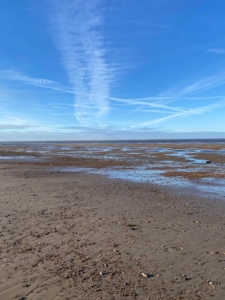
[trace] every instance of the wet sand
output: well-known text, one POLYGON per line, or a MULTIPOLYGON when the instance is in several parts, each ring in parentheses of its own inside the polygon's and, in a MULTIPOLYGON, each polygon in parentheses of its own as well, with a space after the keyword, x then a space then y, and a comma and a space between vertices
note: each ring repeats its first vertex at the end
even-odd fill
POLYGON ((51 173, 40 163, 0 162, 0 253, 1 261, 0 284, 0 299, 41 299, 166 299, 224 299, 225 291, 225 250, 224 237, 225 219, 224 215, 225 207, 223 202, 198 197, 189 190, 189 195, 176 194, 173 190, 149 184, 134 183, 126 181, 108 179, 100 176, 81 173, 51 173))

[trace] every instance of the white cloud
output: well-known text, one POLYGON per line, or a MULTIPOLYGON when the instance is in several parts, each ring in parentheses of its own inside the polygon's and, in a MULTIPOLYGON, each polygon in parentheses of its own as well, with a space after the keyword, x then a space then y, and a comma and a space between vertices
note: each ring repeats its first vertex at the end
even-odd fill
POLYGON ((168 111, 159 110, 151 109, 136 109, 134 110, 130 111, 126 114, 128 115, 129 114, 140 112, 147 113, 158 113, 165 114, 169 114, 172 112, 168 111))
POLYGON ((0 72, 0 77, 4 79, 14 80, 17 81, 21 81, 25 83, 35 85, 44 87, 47 86, 55 85, 57 83, 51 80, 31 77, 25 75, 20 72, 19 72, 12 70, 5 70, 0 72))
POLYGON ((157 108, 166 109, 170 111, 177 111, 181 112, 185 110, 185 108, 168 106, 168 105, 162 103, 159 101, 165 100, 168 102, 172 102, 174 101, 174 97, 168 97, 162 98, 164 97, 153 97, 145 98, 129 99, 115 98, 111 97, 110 99, 116 102, 124 103, 125 104, 129 106, 134 105, 141 105, 147 108, 151 107, 153 108, 157 108))
POLYGON ((5 71, 0 71, 0 78, 3 79, 11 80, 15 81, 19 81, 25 84, 31 85, 43 88, 46 88, 54 90, 68 93, 72 93, 72 90, 69 89, 62 86, 58 83, 52 80, 47 79, 37 78, 25 75, 23 73, 12 70, 3 70, 5 71))
POLYGON ((203 79, 198 80, 195 82, 191 84, 184 87, 182 87, 176 86, 169 90, 165 91, 165 92, 160 94, 159 97, 183 97, 189 95, 206 91, 214 88, 218 86, 225 85, 225 73, 219 73, 219 74, 212 76, 207 77, 203 79))
POLYGON ((219 54, 225 54, 225 49, 222 49, 215 48, 211 49, 208 49, 207 51, 212 53, 219 54))
POLYGON ((189 109, 185 111, 172 114, 169 116, 165 116, 167 117, 160 118, 150 121, 138 124, 133 125, 132 128, 139 128, 148 126, 156 124, 165 122, 171 119, 181 118, 189 116, 198 114, 202 114, 206 112, 209 112, 215 109, 222 108, 220 107, 225 107, 225 99, 216 102, 209 105, 208 105, 193 109, 189 109))
POLYGON ((67 0, 63 1, 57 0, 50 1, 56 9, 56 15, 53 16, 54 20, 55 35, 57 38, 57 44, 62 54, 62 61, 69 78, 75 98, 75 115, 78 121, 83 125, 97 122, 107 113, 109 104, 108 99, 110 91, 110 86, 114 76, 114 72, 110 67, 106 60, 106 49, 102 38, 98 29, 103 22, 99 6, 101 0, 84 1, 79 0, 71 1, 67 0), (92 107, 92 110, 86 109, 85 106, 92 107))
POLYGON ((26 125, 10 124, 0 124, 0 130, 12 130, 12 129, 14 130, 27 129, 40 127, 41 126, 33 125, 26 125))

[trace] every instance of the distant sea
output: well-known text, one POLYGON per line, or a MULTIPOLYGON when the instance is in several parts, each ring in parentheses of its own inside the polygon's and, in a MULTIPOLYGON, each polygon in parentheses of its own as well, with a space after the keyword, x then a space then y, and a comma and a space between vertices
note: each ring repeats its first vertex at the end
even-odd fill
POLYGON ((79 143, 86 144, 97 144, 95 143, 104 144, 134 144, 151 143, 162 144, 169 143, 167 144, 171 143, 178 144, 176 143, 185 144, 197 143, 202 144, 225 144, 225 139, 151 139, 147 140, 89 140, 69 141, 71 140, 65 141, 33 141, 27 142, 29 141, 12 142, 14 141, 8 142, 0 142, 1 147, 2 146, 25 145, 33 145, 38 144, 36 145, 45 144, 81 144, 79 143))

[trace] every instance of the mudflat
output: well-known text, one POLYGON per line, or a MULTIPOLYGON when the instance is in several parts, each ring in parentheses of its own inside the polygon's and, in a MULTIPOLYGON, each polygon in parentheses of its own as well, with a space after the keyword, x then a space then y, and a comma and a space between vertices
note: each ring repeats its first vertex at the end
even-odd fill
POLYGON ((147 183, 138 183, 104 178, 100 176, 81 173, 70 173, 50 172, 40 164, 7 162, 1 162, 0 167, 0 293, 0 299, 33 299, 146 299, 224 299, 225 291, 225 225, 225 203, 195 196, 190 190, 189 195, 177 194, 170 189, 147 183))

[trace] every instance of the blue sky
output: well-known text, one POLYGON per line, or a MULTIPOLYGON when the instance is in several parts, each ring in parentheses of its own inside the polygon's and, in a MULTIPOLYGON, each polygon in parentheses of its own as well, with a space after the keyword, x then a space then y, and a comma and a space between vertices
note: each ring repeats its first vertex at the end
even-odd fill
POLYGON ((90 1, 70 0, 17 1, 13 0, 1 1, 0 21, 0 140, 52 140, 123 139, 190 138, 225 138, 225 24, 224 20, 225 2, 221 0, 156 0, 129 0, 94 0, 90 1))

